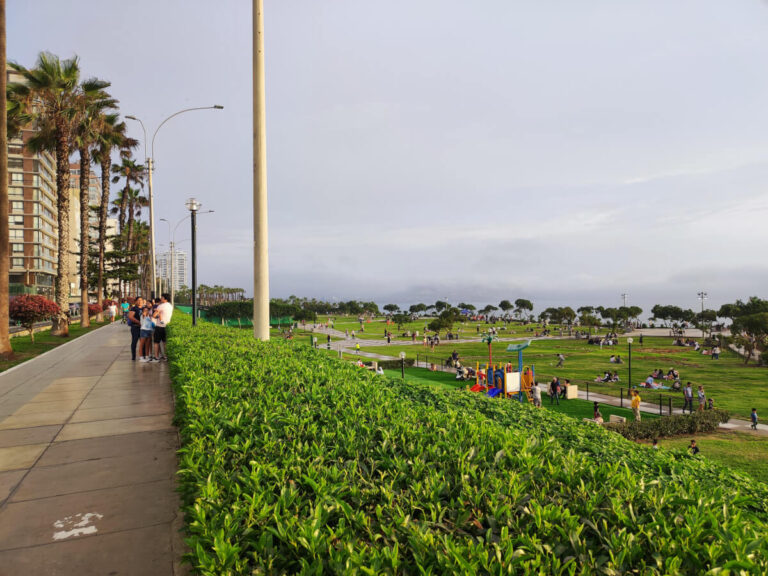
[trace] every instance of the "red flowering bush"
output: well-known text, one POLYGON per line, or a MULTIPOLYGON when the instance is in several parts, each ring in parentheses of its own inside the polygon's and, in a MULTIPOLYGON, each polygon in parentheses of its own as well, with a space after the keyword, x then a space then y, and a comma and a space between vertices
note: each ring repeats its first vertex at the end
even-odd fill
POLYGON ((97 316, 102 310, 99 306, 98 304, 89 304, 88 307, 88 312, 90 317, 97 316))
POLYGON ((12 319, 17 321, 29 331, 33 343, 34 341, 34 334, 33 329, 35 324, 50 319, 59 313, 59 306, 54 302, 40 295, 20 295, 10 301, 9 314, 12 319))
POLYGON ((110 305, 114 304, 118 305, 116 301, 111 299, 104 299, 102 302, 102 310, 105 311, 109 308, 110 305))

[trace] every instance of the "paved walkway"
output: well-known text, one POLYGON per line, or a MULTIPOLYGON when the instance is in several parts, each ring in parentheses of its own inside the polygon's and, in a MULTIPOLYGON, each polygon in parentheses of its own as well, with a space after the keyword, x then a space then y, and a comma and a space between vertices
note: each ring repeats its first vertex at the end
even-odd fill
POLYGON ((182 525, 175 486, 177 431, 172 425, 173 403, 166 363, 136 364, 130 360, 128 327, 116 323, 81 337, 0 375, 0 576, 31 575, 171 575, 185 573, 179 563, 183 545, 179 530, 182 525))

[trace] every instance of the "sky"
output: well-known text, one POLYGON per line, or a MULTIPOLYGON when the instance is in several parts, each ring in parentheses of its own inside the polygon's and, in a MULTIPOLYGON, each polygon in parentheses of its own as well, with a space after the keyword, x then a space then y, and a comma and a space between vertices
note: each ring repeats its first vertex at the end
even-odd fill
MULTIPOLYGON (((484 304, 527 297, 537 306, 622 305, 621 294, 647 311, 657 302, 698 309, 697 292, 707 291, 711 307, 756 295, 766 298, 768 226, 768 4, 762 0, 580 0, 484 0, 480 3, 454 0, 265 0, 267 137, 271 295, 370 300, 405 305, 444 299, 484 304)), ((109 80, 123 114, 141 117, 150 135, 168 115, 187 107, 221 104, 225 110, 189 112, 165 123, 154 141, 157 250, 167 249, 170 228, 187 215, 183 202, 192 195, 213 212, 198 217, 198 282, 252 290, 252 196, 251 3, 245 0, 69 0, 8 3, 8 58, 30 67, 41 50, 80 58, 84 74, 109 80)), ((189 250, 188 223, 181 222, 174 235, 178 247, 189 250)), ((129 121, 132 136, 144 140, 140 125, 129 121)))

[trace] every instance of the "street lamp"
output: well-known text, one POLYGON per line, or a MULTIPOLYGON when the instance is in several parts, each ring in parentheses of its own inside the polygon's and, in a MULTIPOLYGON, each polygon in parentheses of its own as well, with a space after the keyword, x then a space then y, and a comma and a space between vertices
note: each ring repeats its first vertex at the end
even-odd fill
POLYGON ((628 388, 631 392, 632 380, 631 366, 632 358, 632 349, 633 337, 627 338, 628 350, 628 388))
MULTIPOLYGON (((191 217, 191 215, 187 215, 178 221, 171 232, 171 225, 170 221, 164 218, 160 218, 160 221, 164 221, 168 224, 169 230, 170 260, 170 286, 171 304, 174 305, 175 301, 175 276, 174 272, 175 260, 175 247, 177 244, 175 240, 175 234, 180 224, 184 222, 186 219, 191 217)), ((213 210, 209 210, 205 211, 197 211, 197 214, 206 214, 216 212, 213 210)))
POLYGON ((401 378, 404 379, 404 365, 406 354, 403 350, 399 354, 401 361, 401 378))
POLYGON ((138 117, 131 115, 126 115, 126 119, 133 120, 139 122, 144 133, 144 138, 145 160, 148 172, 149 215, 150 244, 152 279, 152 290, 156 289, 156 267, 154 214, 153 180, 154 156, 154 143, 157 133, 164 124, 174 117, 186 112, 211 109, 218 110, 222 110, 224 106, 218 105, 211 106, 187 108, 176 112, 163 120, 158 126, 153 134, 151 144, 151 155, 147 156, 147 134, 146 129, 143 123, 138 117))
POLYGON ((185 204, 186 208, 190 211, 191 223, 191 254, 192 264, 191 268, 192 272, 191 288, 192 292, 192 304, 193 326, 197 324, 197 301, 196 290, 197 286, 196 265, 196 215, 201 205, 195 198, 189 198, 185 204))

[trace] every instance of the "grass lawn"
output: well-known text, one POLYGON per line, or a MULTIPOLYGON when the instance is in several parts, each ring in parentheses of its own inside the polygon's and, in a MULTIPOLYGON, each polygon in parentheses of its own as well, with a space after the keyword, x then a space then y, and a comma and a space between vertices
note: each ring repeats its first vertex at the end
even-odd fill
POLYGON ((64 338, 50 335, 50 331, 44 331, 35 333, 35 342, 33 344, 29 335, 11 338, 11 345, 14 352, 13 357, 7 360, 0 359, 0 372, 4 371, 48 351, 84 334, 108 324, 108 322, 98 323, 92 321, 91 326, 87 328, 82 328, 79 323, 70 325, 69 330, 69 338, 64 338))
MULTIPOLYGON (((683 382, 691 381, 695 387, 702 383, 707 394, 714 398, 717 407, 729 410, 735 418, 748 419, 752 407, 756 407, 759 413, 768 413, 768 396, 765 391, 768 380, 768 369, 751 365, 745 366, 742 358, 725 348, 718 361, 695 352, 690 348, 672 346, 669 337, 646 337, 643 346, 633 344, 632 365, 632 379, 635 384, 641 383, 655 367, 666 371, 673 366, 679 371, 683 382)), ((619 346, 609 347, 590 346, 583 340, 565 340, 551 339, 535 340, 524 352, 525 365, 534 365, 537 381, 547 383, 556 375, 562 379, 567 378, 584 390, 588 383, 591 391, 618 396, 620 388, 626 390, 628 378, 628 349, 623 337, 619 346), (593 379, 609 370, 618 372, 620 380, 619 384, 596 384, 593 379), (620 365, 609 363, 609 357, 613 354, 620 354, 626 363, 620 365), (556 355, 561 351, 566 358, 564 367, 556 368, 556 355)), ((404 350, 408 358, 415 358, 417 354, 423 359, 425 354, 439 362, 448 357, 455 348, 465 361, 474 364, 476 360, 487 364, 488 348, 484 343, 458 344, 445 342, 432 353, 421 346, 405 346, 394 343, 388 346, 363 347, 364 351, 396 356, 404 350)), ((493 343, 493 362, 517 362, 516 356, 506 353, 507 342, 493 343)), ((647 390, 643 397, 654 402, 659 391, 647 390)), ((682 394, 669 391, 677 405, 682 405, 682 394)))
MULTIPOLYGON (((729 431, 724 430, 713 434, 695 436, 701 455, 714 461, 718 462, 745 473, 760 481, 768 483, 768 440, 766 436, 753 433, 729 431)), ((691 436, 660 440, 660 448, 676 448, 687 449, 690 444, 691 436)))

